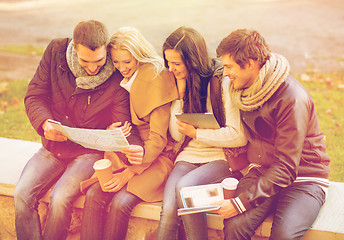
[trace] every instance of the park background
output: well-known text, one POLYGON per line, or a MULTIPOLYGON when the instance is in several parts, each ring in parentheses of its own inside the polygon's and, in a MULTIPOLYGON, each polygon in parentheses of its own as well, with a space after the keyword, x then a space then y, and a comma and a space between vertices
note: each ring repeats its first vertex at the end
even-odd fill
MULTIPOLYGON (((28 81, 32 78, 43 51, 52 38, 71 37, 73 29, 79 21, 91 19, 102 21, 108 28, 110 35, 123 26, 134 26, 140 30, 160 54, 162 45, 166 37, 177 28, 184 25, 197 29, 205 37, 211 57, 215 57, 215 50, 221 40, 232 31, 241 28, 248 28, 257 30, 266 38, 271 50, 287 57, 291 66, 291 72, 307 89, 314 99, 321 128, 326 137, 327 151, 331 158, 331 169, 330 180, 344 182, 344 164, 343 159, 344 93, 344 1, 340 0, 176 0, 58 0, 0 0, 0 137, 12 138, 40 142, 39 138, 32 128, 25 114, 23 99, 28 81)), ((2 162, 11 160, 0 159, 2 162)))

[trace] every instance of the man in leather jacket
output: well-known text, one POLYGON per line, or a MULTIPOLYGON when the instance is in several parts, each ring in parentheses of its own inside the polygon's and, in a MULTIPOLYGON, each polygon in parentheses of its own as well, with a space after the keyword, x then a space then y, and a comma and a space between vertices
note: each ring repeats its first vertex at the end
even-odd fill
MULTIPOLYGON (((80 182, 89 178, 94 172, 92 167, 95 161, 103 158, 104 152, 93 149, 86 148, 69 140, 61 133, 53 129, 48 119, 57 121, 69 127, 94 129, 105 129, 113 123, 120 123, 130 122, 129 95, 119 84, 122 78, 120 73, 113 70, 111 59, 107 54, 108 33, 104 25, 97 21, 92 20, 79 23, 74 29, 73 38, 53 39, 46 49, 34 76, 30 83, 24 100, 27 114, 33 127, 41 137, 43 146, 26 164, 15 190, 15 220, 17 239, 66 239, 71 219, 72 202, 79 194, 80 182), (50 195, 49 209, 44 230, 42 234, 37 208, 39 199, 56 183, 50 195)), ((127 142, 133 145, 139 145, 138 151, 131 154, 130 149, 122 149, 123 154, 119 154, 120 157, 134 164, 142 158, 143 153, 142 142, 134 125, 127 142)))
POLYGON ((289 63, 283 56, 271 52, 262 36, 254 30, 238 29, 223 39, 217 49, 217 54, 221 59, 224 69, 224 76, 232 80, 229 89, 234 104, 239 107, 246 134, 249 142, 247 155, 250 163, 246 174, 239 182, 235 199, 225 200, 218 212, 224 219, 224 229, 225 239, 250 239, 254 234, 256 229, 270 213, 274 213, 273 225, 271 231, 271 239, 300 239, 308 230, 315 220, 325 200, 329 182, 329 166, 330 160, 325 151, 324 136, 320 130, 312 99, 304 87, 289 74, 289 63))

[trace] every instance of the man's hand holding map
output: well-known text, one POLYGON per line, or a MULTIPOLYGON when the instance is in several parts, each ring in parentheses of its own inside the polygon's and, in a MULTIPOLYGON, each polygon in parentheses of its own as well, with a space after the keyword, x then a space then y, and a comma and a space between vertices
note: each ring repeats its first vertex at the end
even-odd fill
POLYGON ((129 145, 125 136, 120 128, 109 130, 88 129, 67 127, 56 121, 48 119, 49 122, 56 130, 61 132, 64 135, 70 140, 81 145, 86 148, 96 149, 102 151, 120 151, 124 147, 128 147, 129 145))

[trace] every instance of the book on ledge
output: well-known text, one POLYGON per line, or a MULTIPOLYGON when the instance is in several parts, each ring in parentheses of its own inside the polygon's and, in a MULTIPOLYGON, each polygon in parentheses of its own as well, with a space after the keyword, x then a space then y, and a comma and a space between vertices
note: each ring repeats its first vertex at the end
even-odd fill
POLYGON ((219 206, 205 206, 203 207, 198 207, 188 208, 184 208, 178 209, 178 216, 182 216, 183 215, 197 213, 204 212, 208 212, 212 211, 217 210, 221 207, 219 206))
POLYGON ((223 191, 222 187, 220 183, 216 184, 211 184, 195 186, 181 188, 180 192, 183 204, 183 208, 178 209, 178 215, 181 216, 181 215, 197 213, 202 212, 208 212, 218 210, 220 206, 224 199, 223 191))

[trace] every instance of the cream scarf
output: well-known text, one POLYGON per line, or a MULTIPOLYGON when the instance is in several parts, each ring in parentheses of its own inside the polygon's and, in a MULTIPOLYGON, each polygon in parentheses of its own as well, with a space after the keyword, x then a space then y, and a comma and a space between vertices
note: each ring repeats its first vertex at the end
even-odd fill
POLYGON ((78 61, 78 57, 72 45, 73 41, 71 41, 68 46, 67 48, 66 55, 66 59, 69 67, 73 74, 76 78, 76 83, 77 87, 84 89, 93 89, 98 86, 105 82, 112 74, 114 72, 114 68, 111 61, 111 57, 110 54, 107 54, 107 59, 105 64, 97 75, 92 76, 88 75, 86 71, 82 68, 78 61))
POLYGON ((279 87, 285 80, 289 73, 290 66, 286 58, 281 55, 277 54, 271 53, 270 59, 266 61, 265 65, 261 69, 257 78, 254 82, 249 88, 241 90, 236 90, 233 88, 233 84, 230 83, 229 89, 230 95, 231 93, 233 103, 240 109, 244 111, 251 111, 255 110, 263 105, 275 92, 279 87))

